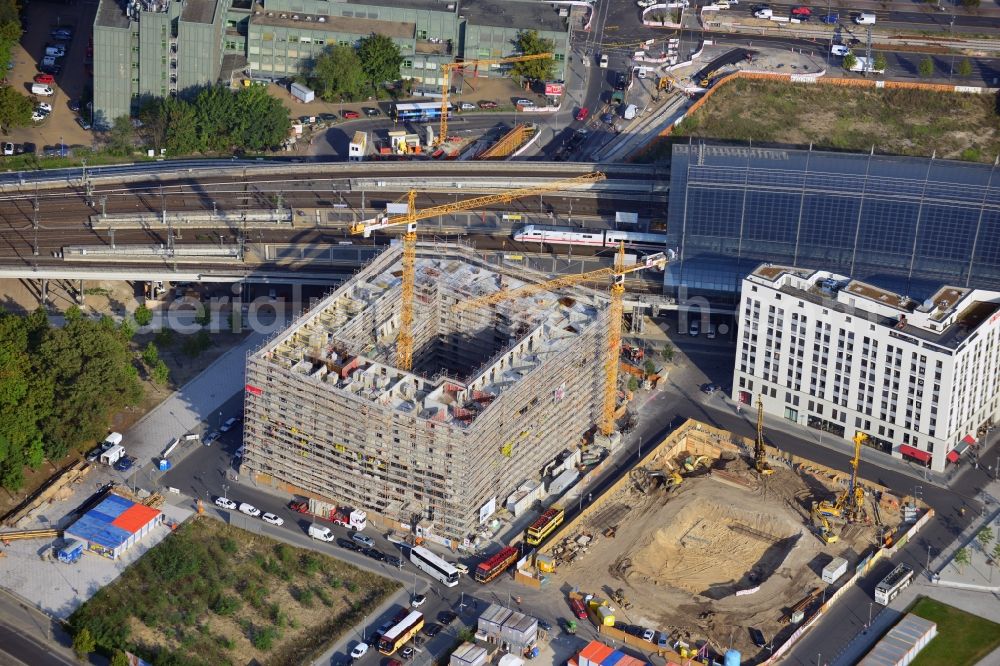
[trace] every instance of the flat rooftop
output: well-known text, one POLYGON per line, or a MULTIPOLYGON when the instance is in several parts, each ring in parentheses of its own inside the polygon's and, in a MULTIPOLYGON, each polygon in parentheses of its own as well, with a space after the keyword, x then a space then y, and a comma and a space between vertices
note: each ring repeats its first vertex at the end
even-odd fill
POLYGON ((930 298, 923 302, 870 284, 825 271, 764 264, 757 268, 751 275, 792 296, 847 314, 863 313, 871 322, 896 330, 898 338, 909 336, 947 348, 955 349, 984 322, 1000 309, 1000 292, 967 289, 961 287, 943 286, 930 298))
POLYGON ((212 24, 218 7, 218 0, 186 0, 180 19, 186 22, 212 24))
POLYGON ((424 10, 437 11, 451 13, 455 12, 454 5, 457 5, 457 0, 346 0, 346 2, 336 4, 388 7, 415 10, 424 10), (454 8, 448 9, 449 4, 454 8))
POLYGON ((459 14, 467 19, 471 24, 511 28, 527 28, 558 32, 567 32, 567 20, 559 16, 557 8, 544 2, 513 0, 466 0, 459 3, 459 14))
POLYGON ((526 284, 530 278, 518 279, 515 268, 502 273, 476 260, 474 254, 461 255, 434 247, 435 257, 419 256, 415 265, 413 371, 405 371, 395 366, 401 291, 401 249, 390 248, 357 276, 312 308, 310 313, 252 356, 302 375, 304 381, 324 383, 362 399, 434 422, 467 427, 505 391, 518 384, 556 354, 566 351, 581 334, 596 324, 604 303, 597 291, 578 287, 561 293, 543 292, 457 313, 451 309, 454 304, 526 284))
POLYGON ((96 19, 96 23, 97 27, 117 28, 121 29, 128 28, 130 24, 130 20, 125 13, 124 6, 116 0, 101 0, 98 7, 96 19))
POLYGON ((250 21, 254 25, 260 25, 295 28, 301 30, 308 30, 328 32, 342 32, 358 35, 367 35, 375 33, 398 39, 411 39, 415 36, 416 24, 411 22, 393 22, 368 18, 299 13, 288 11, 266 10, 258 4, 255 8, 255 14, 250 21))

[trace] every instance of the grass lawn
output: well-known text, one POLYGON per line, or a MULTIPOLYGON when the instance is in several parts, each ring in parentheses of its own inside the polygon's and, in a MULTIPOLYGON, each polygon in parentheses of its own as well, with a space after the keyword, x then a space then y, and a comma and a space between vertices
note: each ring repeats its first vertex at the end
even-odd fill
POLYGON ((929 620, 936 622, 938 634, 919 654, 915 660, 911 662, 912 666, 938 666, 945 663, 951 666, 972 666, 1000 645, 1000 625, 924 596, 910 608, 910 612, 929 620))
POLYGON ((72 615, 70 622, 75 633, 87 626, 101 651, 111 654, 117 648, 131 651, 159 666, 246 664, 278 665, 306 663, 398 588, 398 584, 319 553, 298 548, 209 519, 196 517, 188 521, 72 615))
POLYGON ((773 143, 866 153, 874 146, 876 153, 945 158, 990 163, 1000 154, 1000 117, 997 112, 997 96, 894 89, 858 89, 822 84, 811 85, 755 80, 736 80, 720 87, 702 107, 678 126, 671 137, 656 140, 638 161, 652 161, 669 157, 671 143, 691 137, 759 143, 773 143))

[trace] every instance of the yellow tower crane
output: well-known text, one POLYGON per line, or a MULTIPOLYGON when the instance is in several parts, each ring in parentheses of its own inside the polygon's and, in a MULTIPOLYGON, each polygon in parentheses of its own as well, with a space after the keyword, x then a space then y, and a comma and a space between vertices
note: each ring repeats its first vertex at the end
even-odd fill
POLYGON ((440 216, 459 211, 479 208, 498 203, 505 203, 521 198, 553 191, 563 190, 600 181, 606 177, 602 172, 593 172, 532 187, 520 188, 419 210, 415 208, 416 190, 410 190, 407 196, 408 206, 406 215, 384 216, 354 224, 350 228, 351 234, 362 234, 368 238, 372 232, 385 228, 406 225, 403 237, 400 326, 397 342, 397 364, 400 369, 412 370, 413 338, 412 332, 413 320, 413 294, 415 277, 416 237, 417 221, 440 216))
POLYGON ((526 285, 518 288, 500 291, 481 297, 461 302, 452 307, 455 311, 485 306, 507 300, 531 296, 538 293, 611 277, 610 298, 607 344, 603 361, 606 382, 602 410, 601 420, 598 426, 601 434, 609 438, 614 432, 614 419, 621 346, 621 332, 623 317, 623 298, 625 291, 625 277, 631 273, 652 268, 662 269, 668 262, 664 252, 646 256, 640 263, 628 266, 624 265, 624 244, 620 244, 613 267, 580 274, 568 275, 540 283, 526 285))
POLYGON ((754 463, 756 471, 763 476, 771 475, 775 472, 766 461, 766 451, 763 434, 763 424, 764 410, 762 397, 758 394, 757 405, 757 434, 754 452, 754 463))
POLYGON ((468 67, 476 67, 483 65, 503 64, 553 58, 553 53, 541 53, 537 54, 460 61, 460 62, 443 63, 441 67, 442 73, 442 91, 440 117, 439 135, 435 140, 435 146, 443 142, 447 136, 448 122, 448 101, 450 90, 451 75, 453 70, 462 69, 468 67))

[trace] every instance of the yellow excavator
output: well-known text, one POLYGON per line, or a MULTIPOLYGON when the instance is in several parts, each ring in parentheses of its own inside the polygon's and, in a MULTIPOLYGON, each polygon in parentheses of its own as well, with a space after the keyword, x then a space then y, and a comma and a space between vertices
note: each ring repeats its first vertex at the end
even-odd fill
POLYGON ((820 538, 824 543, 829 544, 835 543, 839 540, 839 536, 834 531, 827 517, 820 513, 817 502, 813 502, 811 513, 812 522, 818 533, 820 538))

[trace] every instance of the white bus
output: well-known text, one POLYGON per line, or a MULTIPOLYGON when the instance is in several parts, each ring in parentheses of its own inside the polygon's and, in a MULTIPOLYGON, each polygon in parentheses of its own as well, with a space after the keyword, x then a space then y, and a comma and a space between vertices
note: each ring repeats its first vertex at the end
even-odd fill
POLYGON ((886 606, 906 587, 911 583, 914 576, 913 570, 905 564, 900 564, 878 584, 875 589, 875 602, 886 606))
POLYGON ((457 586, 459 574, 456 568, 441 558, 425 548, 417 546, 411 549, 410 554, 410 561, 417 567, 439 581, 449 587, 457 586))

